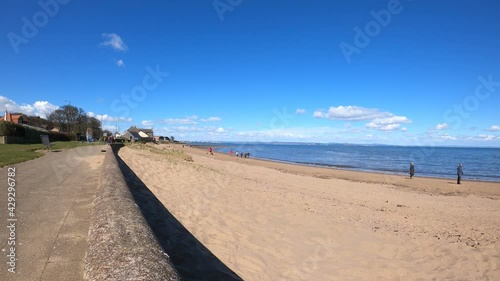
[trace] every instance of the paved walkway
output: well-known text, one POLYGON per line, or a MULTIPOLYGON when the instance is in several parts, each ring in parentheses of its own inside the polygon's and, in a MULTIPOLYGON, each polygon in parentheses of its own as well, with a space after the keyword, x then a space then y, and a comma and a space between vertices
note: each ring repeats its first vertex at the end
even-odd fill
POLYGON ((82 280, 87 238, 93 201, 95 197, 104 155, 101 151, 104 145, 98 145, 57 152, 49 152, 41 158, 14 165, 16 172, 15 178, 16 186, 15 202, 16 206, 15 212, 17 220, 15 233, 16 245, 16 273, 9 273, 8 256, 10 251, 8 243, 8 239, 11 233, 7 226, 12 222, 8 221, 9 211, 7 207, 7 177, 8 167, 3 167, 0 171, 0 280, 66 280, 82 280))

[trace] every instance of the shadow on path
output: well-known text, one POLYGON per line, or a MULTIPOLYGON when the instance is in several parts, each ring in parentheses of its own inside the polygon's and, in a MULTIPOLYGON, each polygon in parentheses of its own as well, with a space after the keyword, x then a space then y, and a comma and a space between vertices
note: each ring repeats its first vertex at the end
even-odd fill
MULTIPOLYGON (((135 200, 147 222, 153 231, 164 250, 170 257, 170 259, 181 277, 183 281, 194 280, 226 280, 231 281, 244 280, 223 263, 190 233, 165 207, 121 158, 117 156, 118 163, 128 185, 135 200)), ((119 148, 116 148, 114 153, 117 154, 119 148)))

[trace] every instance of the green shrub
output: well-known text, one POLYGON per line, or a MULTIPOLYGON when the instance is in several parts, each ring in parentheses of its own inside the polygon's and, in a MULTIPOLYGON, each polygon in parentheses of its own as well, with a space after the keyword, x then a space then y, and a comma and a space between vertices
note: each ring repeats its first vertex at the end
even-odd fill
POLYGON ((21 126, 21 125, 5 121, 0 121, 0 136, 5 136, 24 137, 25 135, 25 127, 21 126))
POLYGON ((41 143, 40 135, 49 135, 49 139, 51 142, 58 141, 76 141, 77 137, 75 133, 52 132, 41 128, 13 123, 4 121, 0 121, 0 136, 9 136, 20 137, 24 138, 24 143, 41 143))
POLYGON ((51 142, 58 141, 76 141, 77 139, 77 138, 76 134, 72 133, 68 133, 48 131, 49 139, 51 142))

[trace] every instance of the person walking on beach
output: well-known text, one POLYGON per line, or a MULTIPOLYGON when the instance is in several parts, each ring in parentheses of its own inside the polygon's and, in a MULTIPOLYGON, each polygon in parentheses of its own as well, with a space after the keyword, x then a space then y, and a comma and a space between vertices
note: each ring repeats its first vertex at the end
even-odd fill
POLYGON ((209 149, 210 154, 213 155, 213 151, 211 146, 209 149))
POLYGON ((232 158, 233 155, 233 150, 231 149, 229 153, 232 158))
POLYGON ((459 163, 459 166, 457 168, 457 184, 461 184, 460 182, 461 180, 462 174, 463 176, 462 163, 459 163))
POLYGON ((415 169, 413 161, 410 165, 409 171, 410 177, 411 180, 414 175, 415 169))

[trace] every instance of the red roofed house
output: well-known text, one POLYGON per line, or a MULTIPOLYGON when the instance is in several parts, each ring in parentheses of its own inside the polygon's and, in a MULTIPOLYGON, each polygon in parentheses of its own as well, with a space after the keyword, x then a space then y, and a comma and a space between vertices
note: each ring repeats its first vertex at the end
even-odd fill
POLYGON ((6 110, 4 116, 0 117, 0 121, 6 121, 19 124, 27 124, 28 122, 23 115, 24 114, 18 113, 8 113, 6 110))

